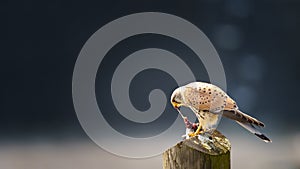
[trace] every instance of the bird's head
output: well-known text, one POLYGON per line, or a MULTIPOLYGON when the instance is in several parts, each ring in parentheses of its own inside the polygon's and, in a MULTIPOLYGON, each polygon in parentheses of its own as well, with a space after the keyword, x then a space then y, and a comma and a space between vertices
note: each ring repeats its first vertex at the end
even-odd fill
POLYGON ((181 88, 176 88, 178 89, 174 90, 171 96, 171 103, 175 109, 179 110, 179 109, 183 104, 183 99, 181 91, 181 88))

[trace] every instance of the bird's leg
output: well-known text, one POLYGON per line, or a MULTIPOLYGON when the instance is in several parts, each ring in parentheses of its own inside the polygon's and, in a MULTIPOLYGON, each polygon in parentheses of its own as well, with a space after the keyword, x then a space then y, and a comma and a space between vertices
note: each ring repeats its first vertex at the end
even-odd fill
POLYGON ((196 131, 188 134, 190 136, 188 137, 193 137, 198 135, 203 131, 201 126, 199 125, 196 131))
POLYGON ((187 139, 190 137, 191 133, 194 133, 198 128, 199 123, 191 123, 188 119, 187 117, 183 117, 184 123, 185 123, 186 131, 186 135, 181 136, 184 137, 187 139))
POLYGON ((199 125, 196 131, 195 130, 195 135, 199 135, 201 131, 202 132, 203 131, 201 126, 199 125))
POLYGON ((192 129, 196 132, 192 132, 188 134, 189 137, 193 137, 199 135, 201 131, 202 132, 203 131, 202 128, 199 124, 195 123, 191 123, 188 119, 187 117, 183 117, 186 127, 186 128, 191 129, 192 129))

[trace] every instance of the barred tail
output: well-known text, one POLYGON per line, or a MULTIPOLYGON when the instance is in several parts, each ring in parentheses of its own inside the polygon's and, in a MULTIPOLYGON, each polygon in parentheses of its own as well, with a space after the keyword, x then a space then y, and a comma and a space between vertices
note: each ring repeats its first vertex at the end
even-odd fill
POLYGON ((224 110, 222 115, 226 117, 242 123, 249 123, 260 127, 264 127, 265 126, 264 123, 244 113, 239 110, 236 109, 232 110, 224 110))
POLYGON ((248 123, 244 123, 236 121, 236 122, 249 131, 261 139, 265 142, 268 143, 268 142, 272 142, 269 138, 255 128, 252 124, 248 123))

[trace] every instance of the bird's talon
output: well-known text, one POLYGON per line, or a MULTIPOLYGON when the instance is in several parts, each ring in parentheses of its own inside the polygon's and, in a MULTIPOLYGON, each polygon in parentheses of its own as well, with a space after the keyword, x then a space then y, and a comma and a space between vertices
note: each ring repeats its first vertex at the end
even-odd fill
POLYGON ((191 137, 195 137, 197 135, 193 132, 191 133, 189 133, 188 136, 191 137))

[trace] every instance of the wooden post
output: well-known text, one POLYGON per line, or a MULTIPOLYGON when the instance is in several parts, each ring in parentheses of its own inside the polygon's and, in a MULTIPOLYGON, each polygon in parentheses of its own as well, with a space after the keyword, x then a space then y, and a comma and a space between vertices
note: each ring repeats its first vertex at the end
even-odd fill
POLYGON ((212 135, 211 139, 206 138, 202 137, 193 137, 180 142, 173 147, 167 150, 163 154, 163 169, 230 169, 230 148, 231 148, 229 140, 223 135, 219 131, 215 131, 212 135))

